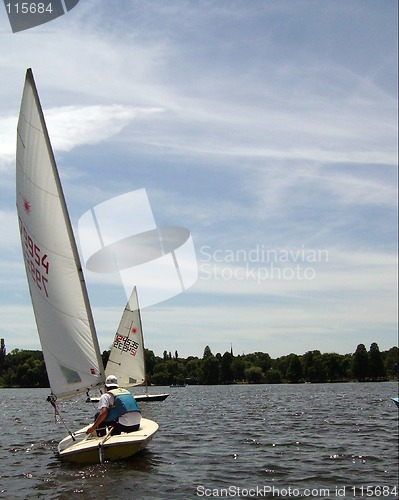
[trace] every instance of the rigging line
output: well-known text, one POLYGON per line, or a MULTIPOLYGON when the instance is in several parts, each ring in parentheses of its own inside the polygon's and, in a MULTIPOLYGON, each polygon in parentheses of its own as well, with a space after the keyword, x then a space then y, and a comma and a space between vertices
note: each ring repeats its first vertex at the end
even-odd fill
POLYGON ((54 395, 50 395, 47 397, 47 401, 53 406, 55 413, 55 419, 57 422, 57 416, 60 422, 62 422, 73 441, 76 441, 75 437, 73 433, 68 427, 65 421, 59 412, 58 407, 56 400, 57 399, 54 395))

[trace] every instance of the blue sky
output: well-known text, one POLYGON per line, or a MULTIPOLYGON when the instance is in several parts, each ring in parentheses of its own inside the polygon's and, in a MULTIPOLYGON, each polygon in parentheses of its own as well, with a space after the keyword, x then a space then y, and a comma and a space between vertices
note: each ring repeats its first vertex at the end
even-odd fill
MULTIPOLYGON (((274 357, 316 349, 326 352, 352 353, 358 344, 377 341, 382 351, 397 344, 397 1, 309 1, 187 1, 83 0, 69 13, 49 23, 13 35, 4 9, 0 9, 0 77, 0 216, 2 235, 0 270, 0 333, 8 349, 40 348, 23 267, 15 211, 15 146, 16 124, 26 67, 33 68, 74 228, 82 214, 95 205, 126 192, 146 188, 157 225, 183 226, 192 232, 200 277, 188 291, 142 311, 146 345, 160 356, 164 350, 201 357, 206 344, 215 353, 233 349, 235 354, 263 351, 274 357)), ((85 273, 101 348, 108 349, 127 298, 117 276, 85 273)))

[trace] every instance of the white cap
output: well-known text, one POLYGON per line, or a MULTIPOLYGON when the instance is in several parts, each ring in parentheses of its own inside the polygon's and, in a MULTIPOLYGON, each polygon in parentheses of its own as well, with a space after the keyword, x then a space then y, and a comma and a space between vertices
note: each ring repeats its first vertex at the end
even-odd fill
POLYGON ((118 382, 117 377, 113 375, 108 375, 110 376, 107 376, 105 383, 106 386, 118 386, 118 382))

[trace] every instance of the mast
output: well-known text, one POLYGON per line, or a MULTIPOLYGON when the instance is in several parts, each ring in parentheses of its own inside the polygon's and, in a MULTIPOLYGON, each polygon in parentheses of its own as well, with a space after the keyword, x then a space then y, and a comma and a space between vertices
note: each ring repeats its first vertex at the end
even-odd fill
POLYGON ((141 312, 139 306, 137 291, 136 287, 134 287, 138 316, 140 331, 142 349, 143 355, 144 375, 145 389, 145 393, 148 394, 148 390, 147 373, 146 368, 145 353, 145 349, 143 332, 141 316, 141 312))

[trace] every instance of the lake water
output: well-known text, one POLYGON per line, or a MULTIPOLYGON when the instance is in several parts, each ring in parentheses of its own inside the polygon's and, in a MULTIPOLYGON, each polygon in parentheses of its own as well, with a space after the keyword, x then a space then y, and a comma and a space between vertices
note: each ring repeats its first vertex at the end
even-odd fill
MULTIPOLYGON (((48 499, 178 499, 220 497, 229 498, 387 498, 398 498, 398 407, 389 399, 398 394, 398 385, 394 382, 367 384, 187 386, 183 388, 152 388, 152 392, 169 392, 170 396, 164 402, 142 403, 143 415, 158 422, 160 429, 146 450, 126 461, 85 466, 62 463, 56 457, 57 442, 66 435, 65 426, 55 423, 52 407, 46 401, 49 390, 0 389, 0 498, 13 499, 39 498, 48 499)), ((71 429, 76 430, 91 421, 96 409, 83 398, 60 403, 61 413, 71 429)))

